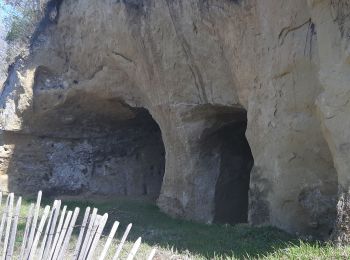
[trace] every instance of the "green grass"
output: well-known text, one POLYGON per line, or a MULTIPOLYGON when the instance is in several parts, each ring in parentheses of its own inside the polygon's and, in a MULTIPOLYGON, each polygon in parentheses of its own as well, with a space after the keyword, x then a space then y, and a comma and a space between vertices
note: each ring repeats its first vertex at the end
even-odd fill
MULTIPOLYGON (((154 204, 146 200, 125 198, 110 199, 79 200, 70 198, 63 201, 68 208, 81 207, 81 217, 87 206, 98 208, 100 213, 109 213, 109 220, 105 229, 108 233, 115 219, 122 223, 118 229, 119 239, 128 223, 133 223, 133 227, 129 237, 126 249, 131 247, 132 243, 141 235, 143 244, 136 259, 144 259, 153 246, 158 248, 156 259, 220 259, 224 260, 235 259, 350 259, 350 247, 336 248, 329 244, 324 244, 317 242, 304 242, 277 229, 270 227, 257 228, 246 225, 207 225, 172 218, 160 212, 154 204)), ((28 211, 31 200, 25 200, 22 215, 28 211)), ((23 233, 24 225, 24 219, 21 220, 20 232, 23 233)), ((53 200, 45 200, 44 204, 51 204, 53 200)), ((77 237, 77 230, 73 239, 77 237)), ((21 238, 16 243, 20 244, 21 238)))

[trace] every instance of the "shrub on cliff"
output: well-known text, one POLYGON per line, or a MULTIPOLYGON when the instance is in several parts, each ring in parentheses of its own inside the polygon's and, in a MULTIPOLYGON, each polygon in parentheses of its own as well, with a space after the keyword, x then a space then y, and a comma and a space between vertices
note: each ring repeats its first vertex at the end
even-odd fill
POLYGON ((25 56, 28 51, 31 36, 35 30, 38 23, 43 15, 46 0, 0 0, 0 17, 1 21, 0 40, 0 80, 0 86, 3 82, 7 71, 8 65, 14 62, 17 56, 25 56))

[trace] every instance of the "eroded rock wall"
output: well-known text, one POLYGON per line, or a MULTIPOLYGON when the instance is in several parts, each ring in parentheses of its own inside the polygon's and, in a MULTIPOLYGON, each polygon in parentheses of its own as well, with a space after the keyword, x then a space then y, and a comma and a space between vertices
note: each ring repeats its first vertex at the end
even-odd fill
POLYGON ((322 125, 323 134, 330 148, 334 162, 338 177, 338 192, 337 215, 335 229, 333 233, 333 240, 340 244, 342 243, 347 244, 350 242, 350 205, 349 200, 350 168, 350 106, 350 71, 349 54, 350 43, 349 39, 350 31, 350 2, 336 0, 334 1, 308 1, 312 13, 312 17, 318 29, 320 66, 319 73, 319 78, 323 91, 318 97, 316 101, 322 125))
MULTIPOLYGON (((21 193, 31 193, 41 189, 47 193, 70 193, 74 194, 91 193, 106 195, 146 195, 155 198, 159 196, 161 186, 164 173, 164 163, 165 152, 159 127, 147 110, 140 108, 133 108, 116 98, 105 93, 101 95, 80 89, 67 90, 67 81, 60 75, 46 67, 40 66, 33 71, 27 72, 24 77, 19 71, 21 66, 25 66, 23 61, 19 60, 3 91, 3 97, 14 95, 10 99, 6 99, 7 109, 3 111, 2 117, 3 129, 1 142, 3 148, 2 173, 7 175, 7 189, 21 193), (23 106, 17 105, 23 101, 23 106)), ((71 83, 78 85, 78 81, 74 79, 71 83)))
MULTIPOLYGON (((218 204, 216 200, 217 188, 223 179, 230 180, 238 179, 249 180, 249 204, 238 208, 246 207, 249 222, 257 225, 270 224, 292 232, 312 234, 325 239, 332 230, 338 209, 338 230, 347 230, 349 224, 340 217, 348 206, 349 155, 347 151, 349 121, 348 73, 348 27, 346 19, 333 20, 334 4, 347 2, 324 0, 314 1, 246 0, 240 1, 218 0, 180 0, 98 1, 82 0, 78 1, 66 0, 59 7, 59 16, 38 33, 30 56, 16 64, 5 85, 1 97, 1 128, 7 135, 46 136, 52 138, 78 138, 78 145, 86 138, 98 137, 102 128, 121 132, 120 137, 130 138, 133 127, 128 122, 138 117, 135 109, 147 109, 160 129, 165 149, 165 171, 158 204, 163 211, 173 215, 208 222, 214 221, 218 204), (213 136, 219 135, 229 125, 245 126, 248 147, 241 149, 238 143, 234 152, 226 153, 225 142, 211 142, 213 136), (225 178, 227 155, 237 154, 241 164, 232 164, 232 176, 225 178)), ((147 177, 149 165, 139 158, 133 159, 132 153, 126 153, 125 164, 119 161, 113 164, 115 180, 130 175, 129 169, 135 167, 147 177)), ((24 161, 15 155, 25 150, 13 148, 11 153, 5 151, 14 165, 24 161)), ((39 144, 34 146, 44 154, 52 154, 52 149, 39 144)), ((149 145, 143 150, 146 155, 160 150, 149 145)), ((92 150, 99 150, 96 141, 88 141, 92 150)), ((241 193, 242 201, 248 199, 248 187, 241 193)), ((113 147, 119 151, 112 138, 104 148, 113 147)), ((5 143, 12 148, 19 137, 5 143)), ((27 173, 28 178, 42 180, 33 173, 27 173)), ((80 158, 80 154, 71 148, 73 158, 80 158)), ((107 192, 114 192, 113 188, 106 185, 107 192)), ((8 180, 15 174, 8 170, 8 180)), ((8 162, 2 168, 5 175, 8 162)), ((231 130, 236 137, 240 131, 231 130)), ((144 127, 136 127, 141 133, 144 127)), ((145 128, 144 135, 149 136, 145 128)), ((59 168, 59 174, 65 171, 59 168)))
POLYGON ((335 215, 335 205, 337 190, 337 174, 333 165, 333 160, 321 130, 321 124, 317 114, 315 99, 322 93, 322 88, 318 78, 318 54, 317 31, 310 16, 310 11, 305 7, 306 1, 258 2, 259 18, 259 24, 262 32, 259 36, 260 53, 261 57, 258 72, 258 85, 251 97, 248 110, 248 123, 247 136, 252 148, 255 164, 251 174, 250 199, 250 222, 258 224, 274 222, 278 226, 291 230, 297 229, 309 234, 321 233, 326 236, 331 231, 333 219, 335 215))
POLYGON ((158 128, 152 129, 142 128, 142 132, 138 129, 127 133, 113 132, 108 135, 93 137, 74 138, 30 135, 7 132, 2 132, 1 170, 8 176, 6 189, 21 194, 35 193, 40 189, 48 195, 53 194, 89 194, 135 196, 143 195, 158 198, 164 173, 164 149, 158 128))

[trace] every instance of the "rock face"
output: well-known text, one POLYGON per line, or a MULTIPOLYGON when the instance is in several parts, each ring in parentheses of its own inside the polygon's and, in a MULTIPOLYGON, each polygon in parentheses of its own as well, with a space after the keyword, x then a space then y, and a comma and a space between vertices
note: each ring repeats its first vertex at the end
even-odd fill
POLYGON ((105 194, 158 195, 158 206, 169 214, 205 222, 235 223, 248 221, 255 225, 273 225, 288 231, 328 238, 332 231, 334 239, 340 242, 349 242, 350 158, 350 55, 350 7, 346 0, 268 0, 264 1, 252 0, 103 0, 51 1, 50 7, 56 12, 55 19, 50 19, 50 13, 35 35, 31 55, 18 61, 13 67, 1 95, 1 127, 2 131, 1 168, 1 184, 6 188, 29 192, 41 188, 57 192, 92 192, 105 194))
MULTIPOLYGON (((48 193, 76 193, 88 192, 106 195, 148 195, 152 197, 158 197, 164 173, 164 147, 162 143, 159 128, 152 120, 149 114, 142 111, 135 119, 125 121, 125 125, 117 124, 113 121, 112 129, 102 128, 95 128, 91 125, 85 125, 79 137, 79 132, 73 133, 78 127, 83 126, 84 122, 78 119, 73 124, 69 116, 70 123, 65 123, 66 129, 56 128, 54 132, 24 134, 4 131, 2 135, 2 147, 5 154, 1 165, 3 172, 7 172, 8 178, 8 189, 27 193, 36 192, 39 188, 48 193), (100 131, 94 134, 93 130, 100 131), (140 116, 144 117, 141 122, 140 116)), ((44 122, 48 124, 55 124, 47 118, 44 122)), ((96 122, 100 123, 99 119, 95 118, 96 122)), ((62 117, 66 120, 69 117, 62 117)))

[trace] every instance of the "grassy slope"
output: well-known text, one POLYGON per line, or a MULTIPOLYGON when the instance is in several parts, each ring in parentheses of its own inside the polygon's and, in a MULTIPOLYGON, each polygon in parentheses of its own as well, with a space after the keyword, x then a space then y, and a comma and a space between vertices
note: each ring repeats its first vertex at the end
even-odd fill
MULTIPOLYGON (((249 258, 282 259, 350 259, 350 248, 334 248, 329 245, 322 245, 318 243, 305 243, 296 239, 281 231, 270 227, 258 228, 253 228, 246 225, 229 226, 221 225, 208 225, 173 219, 160 212, 156 206, 149 202, 142 200, 120 198, 113 200, 76 201, 68 200, 64 200, 65 204, 72 209, 77 206, 83 210, 88 206, 93 206, 98 208, 100 213, 109 212, 109 218, 108 227, 104 229, 109 231, 114 220, 120 221, 121 225, 118 229, 118 233, 119 239, 122 234, 126 226, 129 222, 133 222, 133 227, 129 237, 128 247, 132 246, 132 241, 136 240, 138 236, 142 236, 144 243, 136 259, 144 259, 152 247, 158 247, 158 253, 156 259, 243 259, 249 258)), ((30 204, 29 200, 24 200, 24 215, 30 204)), ((23 232, 24 224, 22 219, 21 224, 21 232, 23 232)), ((48 200, 43 203, 52 203, 48 200)), ((17 240, 19 246, 21 239, 17 240)), ((82 211, 79 215, 83 215, 82 211)))

